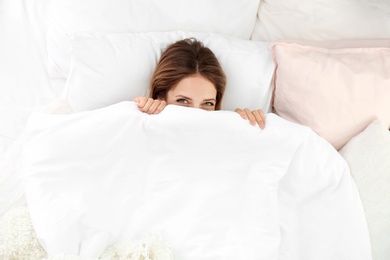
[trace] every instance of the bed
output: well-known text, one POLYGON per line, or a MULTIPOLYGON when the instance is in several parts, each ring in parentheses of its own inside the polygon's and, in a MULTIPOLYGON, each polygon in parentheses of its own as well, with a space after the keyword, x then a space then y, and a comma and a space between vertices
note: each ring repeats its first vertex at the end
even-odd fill
POLYGON ((5 0, 0 2, 0 259, 9 259, 316 259, 386 260, 390 257, 390 5, 386 0, 367 1, 251 0, 234 1, 218 0, 178 1, 88 0, 5 0), (149 81, 161 53, 171 42, 195 36, 215 53, 228 79, 221 111, 209 112, 170 105, 159 115, 142 114, 131 100, 136 96, 147 95, 149 81), (233 111, 237 106, 266 111, 266 126, 263 130, 252 126, 233 111))

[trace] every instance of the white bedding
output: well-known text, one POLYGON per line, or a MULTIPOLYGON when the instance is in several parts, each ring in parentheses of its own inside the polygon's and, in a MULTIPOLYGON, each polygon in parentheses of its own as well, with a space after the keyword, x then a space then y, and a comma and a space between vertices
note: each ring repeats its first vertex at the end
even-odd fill
MULTIPOLYGON (((78 1, 34 0, 2 0, 0 4, 0 217, 11 207, 24 204, 23 188, 20 184, 22 180, 20 169, 20 150, 22 146, 20 135, 30 114, 60 96, 66 80, 48 79, 47 44, 46 39, 50 13, 50 3, 68 2, 71 8, 78 8, 78 1)), ((313 159, 309 159, 306 173, 292 171, 294 174, 285 174, 279 183, 279 194, 280 232, 281 238, 279 251, 280 259, 310 259, 311 255, 322 254, 318 259, 334 259, 330 255, 332 251, 343 252, 342 259, 371 259, 367 254, 367 237, 364 230, 367 226, 359 208, 353 181, 348 177, 347 170, 342 170, 335 166, 341 173, 342 179, 331 178, 326 166, 312 164, 313 159), (349 192, 346 183, 350 185, 350 190, 352 205, 336 211, 337 205, 346 205, 345 201, 338 201, 330 207, 325 203, 317 203, 323 199, 323 194, 331 190, 332 184, 336 187, 333 191, 349 192), (339 227, 344 220, 338 220, 340 215, 348 218, 352 207, 358 211, 349 220, 351 226, 339 227), (329 243, 329 236, 333 231, 332 238, 337 238, 333 243, 329 243), (324 218, 328 218, 325 225, 317 225, 324 218), (350 228, 356 224, 356 233, 350 228), (317 167, 311 173, 309 167, 317 167), (315 179, 306 178, 315 175, 315 179), (316 172, 325 172, 322 175, 316 172)), ((364 17, 375 16, 375 20, 384 27, 371 28, 373 24, 368 23, 356 31, 355 23, 343 23, 350 36, 350 43, 355 47, 367 47, 365 41, 370 42, 370 39, 356 40, 371 35, 375 32, 381 31, 380 37, 388 37, 389 13, 384 11, 390 6, 387 0, 365 3, 361 1, 353 4, 354 8, 344 8, 346 4, 339 0, 325 1, 320 5, 311 1, 299 5, 297 0, 290 0, 291 14, 281 19, 279 14, 286 13, 283 7, 274 7, 271 1, 261 1, 256 24, 251 38, 255 40, 274 40, 279 39, 280 34, 270 28, 288 28, 285 24, 291 17, 298 16, 303 19, 293 19, 294 28, 284 36, 300 35, 299 40, 305 41, 313 36, 325 39, 346 38, 338 33, 339 27, 334 27, 334 13, 346 12, 346 17, 355 17, 362 20, 362 15, 355 16, 358 9, 367 13, 364 17), (321 35, 310 31, 311 26, 316 26, 326 33, 321 35), (259 34, 259 26, 264 26, 269 35, 259 34), (263 17, 264 10, 272 11, 272 17, 263 17), (304 11, 316 9, 321 16, 312 17, 313 12, 304 11), (276 23, 267 23, 268 18, 273 19, 276 23), (319 18, 321 22, 307 22, 319 18)), ((387 219, 384 214, 368 213, 368 220, 375 219, 375 229, 370 228, 375 260, 389 259, 390 240, 382 236, 388 228, 387 219), (379 244, 384 251, 377 251, 379 244)), ((386 180, 390 172, 387 164, 381 162, 377 155, 370 153, 372 147, 366 150, 364 142, 356 153, 363 158, 375 158, 375 162, 365 173, 367 178, 375 179, 386 191, 389 184, 373 177, 382 172, 387 175, 380 177, 386 180), (381 169, 371 176, 370 172, 381 169)), ((333 151, 329 151, 325 144, 316 147, 326 146, 321 152, 300 151, 294 161, 300 161, 299 154, 313 156, 319 153, 325 162, 332 157, 336 157, 334 164, 344 164, 333 151)), ((387 210, 389 205, 377 202, 383 200, 383 195, 370 196, 370 203, 365 210, 375 208, 387 210)), ((366 182, 360 182, 360 188, 366 192, 378 191, 378 186, 368 186, 366 182)), ((84 1, 91 9, 85 10, 94 15, 95 1, 84 1)), ((116 8, 117 1, 104 1, 116 8)), ((302 159, 297 168, 305 165, 306 161, 302 159)), ((389 46, 386 40, 379 46, 389 46)), ((356 171, 355 175, 361 172, 351 167, 351 171, 356 171)), ((232 16, 231 21, 235 23, 237 17, 232 16)), ((248 20, 255 17, 240 17, 248 20)), ((214 5, 216 9, 224 6, 214 5)), ((274 119, 269 116, 272 125, 274 119)), ((139 13, 141 18, 145 14, 139 13)))
POLYGON ((17 138, 23 130, 26 120, 31 113, 39 107, 48 103, 54 99, 62 88, 64 83, 49 80, 47 70, 46 31, 47 25, 46 14, 49 4, 49 0, 37 0, 33 1, 15 0, 5 0, 0 2, 0 161, 2 160, 7 150, 17 138))
POLYGON ((344 159, 325 141, 308 128, 284 120, 273 114, 267 114, 267 127, 263 131, 251 125, 234 112, 218 111, 212 112, 169 105, 160 115, 148 115, 140 112, 133 102, 124 102, 101 109, 68 115, 50 115, 36 112, 28 121, 23 153, 26 197, 37 236, 49 255, 60 253, 97 257, 109 246, 139 240, 153 233, 162 237, 178 259, 342 259, 371 259, 369 237, 362 206, 356 187, 344 159))

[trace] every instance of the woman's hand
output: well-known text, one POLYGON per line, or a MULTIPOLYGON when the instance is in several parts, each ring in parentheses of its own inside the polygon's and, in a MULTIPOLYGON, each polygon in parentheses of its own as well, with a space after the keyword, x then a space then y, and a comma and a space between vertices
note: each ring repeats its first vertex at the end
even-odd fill
POLYGON ((140 110, 148 114, 157 114, 161 112, 166 106, 167 104, 165 101, 161 100, 155 100, 151 98, 140 96, 142 97, 137 97, 132 100, 137 103, 140 110))
POLYGON ((260 109, 251 111, 250 109, 246 108, 242 110, 238 108, 234 110, 244 119, 250 121, 251 125, 256 125, 256 122, 260 128, 263 129, 264 129, 265 125, 265 117, 263 111, 260 109))

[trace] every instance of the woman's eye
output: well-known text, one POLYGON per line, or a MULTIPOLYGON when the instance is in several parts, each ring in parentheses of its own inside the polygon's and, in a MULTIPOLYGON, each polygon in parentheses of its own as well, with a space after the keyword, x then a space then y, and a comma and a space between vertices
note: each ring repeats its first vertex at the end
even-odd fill
POLYGON ((205 105, 208 106, 214 106, 214 103, 212 102, 205 102, 205 105))
POLYGON ((179 99, 177 100, 176 101, 176 102, 186 104, 188 104, 188 101, 185 99, 179 99))

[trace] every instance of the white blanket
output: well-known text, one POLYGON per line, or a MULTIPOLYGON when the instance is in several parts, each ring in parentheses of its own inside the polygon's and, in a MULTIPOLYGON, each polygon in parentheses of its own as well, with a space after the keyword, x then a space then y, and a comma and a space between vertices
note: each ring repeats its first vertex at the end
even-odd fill
POLYGON ((234 112, 218 111, 212 112, 169 105, 160 115, 148 115, 140 112, 133 102, 123 102, 103 109, 67 115, 52 115, 36 113, 28 120, 23 147, 23 170, 26 198, 37 237, 49 255, 62 253, 98 258, 107 247, 141 240, 152 234, 161 237, 171 248, 177 259, 195 260, 204 259, 317 259, 371 259, 368 232, 360 198, 345 161, 331 146, 308 128, 288 122, 272 114, 267 114, 267 124, 264 130, 252 126, 234 112))

